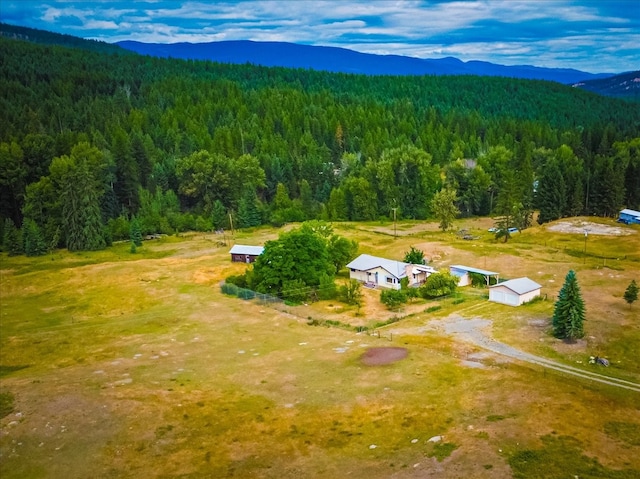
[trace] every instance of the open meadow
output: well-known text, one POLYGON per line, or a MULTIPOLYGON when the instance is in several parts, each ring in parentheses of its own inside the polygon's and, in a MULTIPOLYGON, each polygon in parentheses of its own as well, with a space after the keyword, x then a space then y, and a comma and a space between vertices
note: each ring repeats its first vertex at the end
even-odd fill
MULTIPOLYGON (((542 285, 543 300, 516 308, 487 302, 487 289, 461 288, 454 298, 409 303, 402 311, 390 312, 379 302, 379 290, 364 289, 365 303, 358 309, 333 300, 295 306, 262 304, 222 295, 219 283, 229 275, 242 273, 247 265, 232 262, 220 235, 198 233, 147 241, 132 255, 127 242, 99 252, 70 253, 62 251, 36 258, 1 256, 0 279, 0 476, 4 478, 136 478, 140 477, 337 478, 640 478, 640 392, 595 382, 491 352, 437 327, 454 318, 491 320, 483 334, 520 350, 589 371, 640 384, 640 301, 630 306, 621 297, 632 279, 640 280, 640 228, 597 218, 568 219, 519 232, 506 244, 496 242, 487 230, 494 222, 488 218, 457 220, 454 232, 439 232, 436 223, 336 223, 334 232, 359 242, 359 252, 401 260, 411 245, 422 250, 437 270, 457 263, 500 272, 501 280, 525 275, 542 285), (586 305, 585 339, 567 345, 549 334, 554 301, 569 269, 575 269, 586 305), (408 357, 387 365, 366 365, 361 358, 371 347, 403 347, 408 357), (591 355, 610 358, 609 369, 587 363, 591 355), (476 239, 466 240, 455 232, 463 228, 476 239), (597 234, 599 223, 603 230, 619 234, 597 234)), ((281 230, 266 227, 235 232, 234 243, 258 245, 276 237, 281 230)), ((349 277, 342 271, 338 283, 349 277)))

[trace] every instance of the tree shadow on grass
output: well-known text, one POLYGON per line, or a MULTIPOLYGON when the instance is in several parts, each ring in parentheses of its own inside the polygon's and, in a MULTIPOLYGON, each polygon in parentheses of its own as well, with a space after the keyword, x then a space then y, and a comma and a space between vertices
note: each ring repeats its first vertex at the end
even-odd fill
POLYGON ((0 377, 3 377, 8 375, 12 373, 29 367, 29 365, 0 365, 0 377))

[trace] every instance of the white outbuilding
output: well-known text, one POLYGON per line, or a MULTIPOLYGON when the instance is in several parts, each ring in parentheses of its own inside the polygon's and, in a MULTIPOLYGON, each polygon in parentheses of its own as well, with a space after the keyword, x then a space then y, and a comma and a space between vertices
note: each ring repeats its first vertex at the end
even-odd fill
POLYGON ((541 285, 526 277, 523 277, 499 283, 490 287, 489 292, 489 301, 500 303, 513 306, 519 306, 531 300, 540 295, 541 285))

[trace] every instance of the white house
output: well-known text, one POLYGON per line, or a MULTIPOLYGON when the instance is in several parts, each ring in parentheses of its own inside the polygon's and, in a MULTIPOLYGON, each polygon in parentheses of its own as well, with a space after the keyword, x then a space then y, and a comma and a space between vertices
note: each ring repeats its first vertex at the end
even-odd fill
POLYGON ((515 306, 521 305, 540 295, 541 285, 526 277, 521 277, 491 286, 489 290, 489 301, 515 306))
POLYGON ((350 278, 360 281, 371 287, 382 287, 394 289, 400 289, 400 282, 404 276, 408 278, 410 286, 417 286, 423 283, 430 274, 437 271, 429 266, 401 262, 364 254, 362 254, 345 266, 350 270, 350 278))

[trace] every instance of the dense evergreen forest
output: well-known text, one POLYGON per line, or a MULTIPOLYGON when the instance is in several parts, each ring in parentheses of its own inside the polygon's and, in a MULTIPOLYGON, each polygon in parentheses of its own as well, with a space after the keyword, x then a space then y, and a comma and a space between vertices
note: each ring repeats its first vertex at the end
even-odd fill
POLYGON ((100 249, 114 240, 129 239, 132 225, 144 234, 214 229, 274 224, 311 219, 340 220, 373 220, 390 216, 394 210, 399 218, 425 219, 432 215, 431 200, 442 188, 456 191, 455 201, 463 216, 492 215, 510 218, 511 223, 526 228, 536 208, 541 222, 581 214, 612 216, 623 206, 640 210, 640 107, 634 103, 604 97, 551 82, 482 77, 376 77, 144 57, 78 40, 67 46, 29 42, 18 38, 0 38, 0 103, 4 118, 0 127, 0 213, 4 249, 12 253, 40 254, 58 246, 73 250, 100 249))

